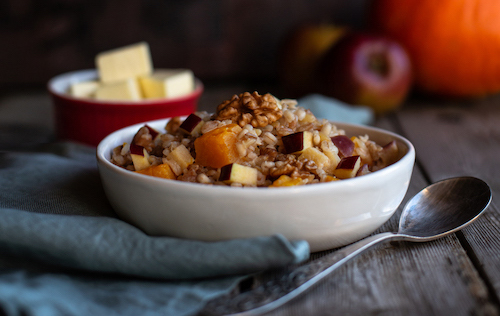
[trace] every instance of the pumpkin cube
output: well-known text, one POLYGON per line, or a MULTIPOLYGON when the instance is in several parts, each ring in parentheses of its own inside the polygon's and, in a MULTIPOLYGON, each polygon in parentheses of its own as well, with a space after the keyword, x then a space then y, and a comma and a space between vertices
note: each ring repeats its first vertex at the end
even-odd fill
POLYGON ((197 138, 194 143, 196 155, 196 162, 201 165, 216 168, 220 168, 224 166, 239 161, 239 153, 235 144, 238 142, 238 135, 242 129, 238 124, 228 124, 210 131, 197 138))
POLYGON ((301 185, 303 184, 303 180, 300 178, 293 178, 287 175, 281 175, 278 179, 274 181, 270 187, 275 187, 294 186, 301 185))
POLYGON ((135 172, 137 172, 138 173, 161 178, 171 179, 175 180, 177 178, 176 177, 171 168, 168 164, 159 164, 161 165, 151 166, 149 167, 135 172))

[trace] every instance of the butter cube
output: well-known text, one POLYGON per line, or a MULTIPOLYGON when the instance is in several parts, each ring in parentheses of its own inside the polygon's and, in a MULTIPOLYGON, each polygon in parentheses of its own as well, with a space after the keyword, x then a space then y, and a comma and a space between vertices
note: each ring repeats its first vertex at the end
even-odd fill
POLYGON ((150 75, 153 69, 149 46, 146 42, 141 42, 139 43, 99 53, 96 57, 96 63, 100 78, 103 83, 108 83, 122 81, 130 78, 134 78, 140 76, 150 75))
POLYGON ((96 90, 95 95, 96 99, 103 100, 114 100, 133 101, 137 101, 141 100, 141 93, 139 85, 136 79, 130 78, 120 82, 118 82, 103 84, 96 90))
POLYGON ((99 83, 96 81, 86 81, 84 82, 79 82, 71 84, 70 89, 69 87, 69 92, 72 96, 77 97, 87 98, 92 97, 99 86, 99 83))
POLYGON ((139 79, 144 98, 170 98, 179 97, 191 93, 194 89, 194 76, 192 71, 187 69, 165 69, 156 71, 150 76, 141 76, 139 79))

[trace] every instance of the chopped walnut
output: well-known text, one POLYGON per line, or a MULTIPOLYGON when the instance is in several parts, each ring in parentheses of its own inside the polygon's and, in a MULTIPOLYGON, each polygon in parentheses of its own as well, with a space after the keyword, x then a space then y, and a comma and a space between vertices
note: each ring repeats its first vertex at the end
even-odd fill
POLYGON ((296 169, 296 167, 289 164, 284 164, 278 167, 272 167, 269 171, 269 175, 274 178, 277 178, 282 175, 289 175, 293 173, 296 169))
POLYGON ((230 100, 226 100, 218 106, 215 119, 220 120, 229 119, 243 127, 247 124, 250 124, 254 127, 264 127, 276 121, 282 117, 283 113, 277 100, 270 94, 261 95, 256 92, 251 93, 245 92, 239 95, 234 95, 230 100))
POLYGON ((277 178, 282 175, 287 175, 293 178, 301 178, 309 182, 315 179, 319 169, 318 168, 314 161, 306 159, 298 159, 293 155, 285 155, 279 154, 275 166, 269 169, 269 175, 274 178, 277 178))

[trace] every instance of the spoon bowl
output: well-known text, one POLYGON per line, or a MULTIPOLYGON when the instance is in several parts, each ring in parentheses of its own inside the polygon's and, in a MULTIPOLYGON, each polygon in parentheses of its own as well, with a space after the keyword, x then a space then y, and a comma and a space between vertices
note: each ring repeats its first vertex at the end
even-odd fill
POLYGON ((308 289, 348 261, 375 245, 383 241, 398 240, 422 242, 429 241, 440 238, 464 228, 478 218, 487 208, 491 201, 492 195, 490 187, 482 180, 472 177, 458 177, 439 181, 425 188, 412 198, 405 206, 400 218, 398 233, 388 232, 373 235, 368 237, 334 252, 332 256, 334 263, 286 295, 272 302, 254 309, 225 316, 252 316, 261 315, 282 306, 308 289))
POLYGON ((491 191, 488 185, 483 181, 479 179, 471 177, 460 177, 440 181, 433 184, 422 190, 407 203, 400 217, 399 228, 398 234, 406 235, 426 241, 438 238, 461 229, 468 225, 478 217, 488 206, 491 200, 491 191))

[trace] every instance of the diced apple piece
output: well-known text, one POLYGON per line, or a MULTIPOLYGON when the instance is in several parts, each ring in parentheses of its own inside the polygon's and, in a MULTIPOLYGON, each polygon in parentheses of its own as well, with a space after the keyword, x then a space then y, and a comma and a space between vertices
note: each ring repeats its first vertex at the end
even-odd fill
POLYGON ((333 172, 336 177, 342 179, 346 179, 355 177, 360 167, 361 161, 361 160, 360 156, 348 156, 350 157, 346 157, 342 158, 336 169, 333 172))
POLYGON ((180 130, 187 134, 194 135, 192 136, 197 136, 200 134, 201 126, 203 125, 203 121, 200 117, 195 114, 190 114, 183 122, 179 127, 180 130))
POLYGON ((229 184, 234 182, 249 185, 257 185, 258 171, 254 168, 241 165, 236 163, 233 163, 222 167, 220 175, 219 180, 229 184))
POLYGON ((323 168, 328 169, 328 166, 330 166, 331 162, 329 158, 323 153, 318 149, 314 147, 310 147, 306 149, 305 149, 299 157, 298 159, 306 159, 314 161, 318 168, 323 169, 323 168))
POLYGON ((301 185, 303 184, 303 180, 300 178, 291 178, 290 176, 286 175, 282 175, 270 185, 270 187, 274 187, 293 186, 301 185))
POLYGON ((324 139, 321 140, 321 149, 323 153, 324 154, 329 158, 330 162, 330 163, 326 171, 328 173, 333 173, 333 171, 337 166, 341 159, 338 154, 338 149, 333 143, 329 137, 324 136, 324 139))
POLYGON ((368 164, 363 164, 359 169, 356 174, 356 177, 359 176, 365 175, 371 172, 369 169, 369 168, 368 164))
POLYGON ((157 130, 153 128, 146 124, 145 126, 149 131, 149 132, 151 135, 153 140, 155 140, 160 134, 157 130))
POLYGON ((176 176, 173 172, 171 168, 168 164, 159 164, 161 165, 151 166, 141 170, 135 172, 151 176, 175 180, 176 176))
POLYGON ((351 139, 344 135, 339 135, 331 137, 331 139, 333 143, 338 149, 340 158, 348 157, 352 155, 355 145, 353 141, 351 139))
POLYGON ((287 135, 282 137, 282 141, 285 149, 285 153, 292 154, 302 153, 304 150, 313 146, 313 134, 308 131, 303 131, 287 135))
POLYGON ((354 156, 359 155, 361 158, 362 164, 368 164, 369 166, 373 166, 373 158, 371 155, 370 150, 367 145, 369 142, 366 143, 359 137, 354 136, 350 139, 354 142, 354 150, 352 154, 352 156, 354 156))
POLYGON ((206 166, 214 168, 220 168, 228 164, 236 162, 240 156, 236 146, 238 139, 238 135, 242 129, 238 124, 228 124, 210 131, 197 138, 194 143, 196 155, 196 162, 203 166, 206 166))
POLYGON ((132 142, 132 144, 138 145, 143 147, 150 152, 152 151, 155 146, 155 139, 159 137, 160 133, 151 127, 147 125, 144 125, 144 126, 140 128, 134 136, 132 142))
POLYGON ((142 146, 134 144, 130 144, 130 151, 131 157, 135 170, 138 171, 145 169, 149 167, 150 167, 149 156, 149 155, 146 149, 142 146))
POLYGON ((167 155, 167 159, 169 159, 173 160, 180 166, 182 170, 186 169, 188 166, 194 163, 194 159, 191 154, 189 150, 183 145, 179 145, 167 155))
POLYGON ((325 155, 329 158, 330 162, 326 168, 325 169, 326 172, 328 173, 332 173, 339 163, 341 159, 337 153, 333 151, 325 150, 323 152, 324 156, 325 155))
POLYGON ((383 146, 383 147, 379 154, 383 164, 386 166, 392 164, 398 160, 399 151, 398 148, 397 144, 395 140, 394 140, 383 146))

